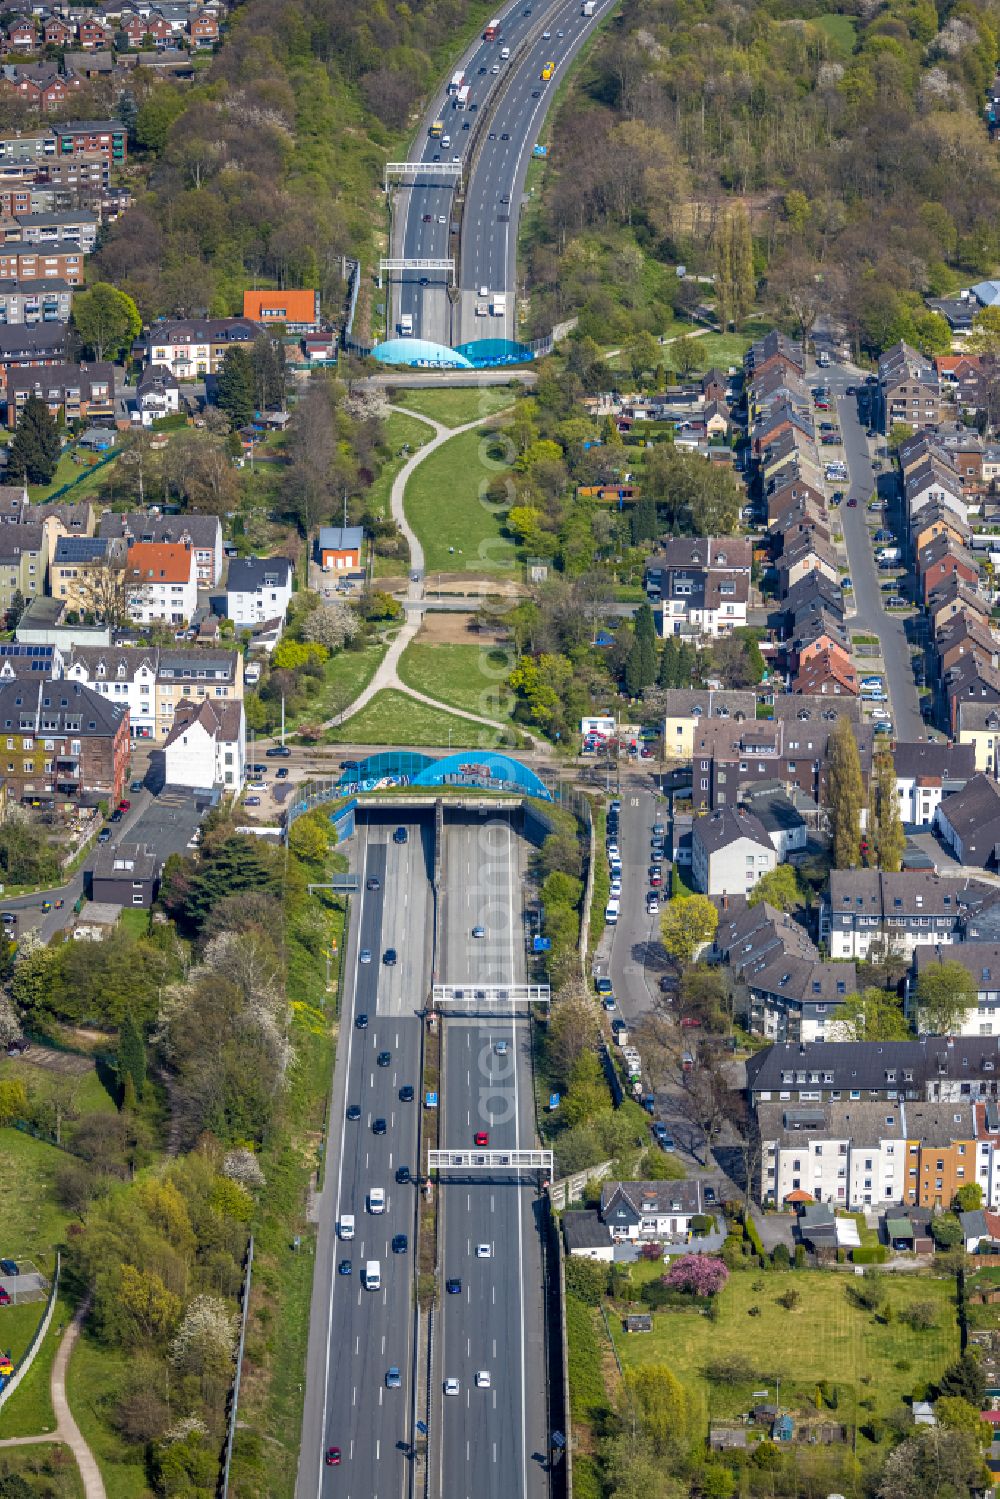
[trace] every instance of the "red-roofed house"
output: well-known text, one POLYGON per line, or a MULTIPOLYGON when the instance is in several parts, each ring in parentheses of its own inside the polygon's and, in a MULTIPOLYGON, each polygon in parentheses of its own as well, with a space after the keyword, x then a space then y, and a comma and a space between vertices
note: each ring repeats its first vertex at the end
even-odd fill
POLYGON ((840 648, 834 647, 822 650, 803 663, 792 684, 792 692, 834 696, 858 696, 861 689, 856 671, 850 660, 840 648))
POLYGON ((139 542, 128 549, 127 576, 130 590, 129 607, 131 617, 138 623, 164 622, 179 625, 190 620, 197 606, 197 565, 195 550, 188 544, 139 542))

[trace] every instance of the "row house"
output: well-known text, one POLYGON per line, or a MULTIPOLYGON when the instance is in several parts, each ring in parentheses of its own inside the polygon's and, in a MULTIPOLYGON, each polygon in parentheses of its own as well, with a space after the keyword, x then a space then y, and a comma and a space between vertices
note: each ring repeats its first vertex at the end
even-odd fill
POLYGON ((116 804, 124 794, 130 754, 128 711, 114 706, 82 685, 64 680, 21 680, 0 684, 0 768, 11 799, 44 805, 97 805, 102 801, 116 804))
POLYGON ((197 567, 193 548, 182 543, 137 542, 128 549, 126 576, 129 592, 129 612, 135 622, 141 624, 165 623, 175 625, 186 624, 195 613, 197 606, 197 567))
POLYGON ((941 500, 932 500, 912 515, 909 532, 911 553, 916 556, 936 538, 943 535, 952 538, 959 546, 968 546, 971 539, 971 529, 959 510, 941 500))
POLYGON ((943 399, 954 403, 960 413, 973 415, 985 407, 988 391, 988 373, 982 356, 960 353, 956 355, 937 356, 934 360, 938 375, 943 399))
POLYGON ((156 14, 141 15, 132 10, 122 14, 119 30, 126 39, 129 48, 136 52, 152 44, 156 47, 166 47, 173 37, 174 33, 168 21, 156 14))
POLYGON ((0 399, 7 399, 9 377, 16 372, 57 368, 65 364, 67 348, 67 325, 63 322, 50 321, 46 322, 35 321, 30 324, 18 323, 0 326, 0 399))
POLYGON ((936 969, 944 962, 958 962, 969 974, 976 988, 977 1002, 965 1012, 957 1034, 969 1036, 990 1036, 1000 1034, 1000 942, 971 940, 942 947, 938 945, 917 947, 914 951, 911 970, 906 980, 905 995, 907 1011, 921 1030, 921 1018, 915 997, 916 987, 923 975, 936 969))
POLYGON ((946 878, 927 870, 907 870, 892 874, 873 869, 833 870, 820 913, 820 931, 828 937, 831 958, 866 960, 873 946, 907 957, 917 945, 962 941, 962 924, 967 906, 975 899, 982 899, 991 888, 971 879, 946 878))
POLYGON ((989 617, 989 605, 983 596, 968 586, 960 577, 952 576, 935 585, 928 598, 926 607, 932 635, 936 638, 941 629, 954 617, 965 610, 985 624, 989 617))
MULTIPOLYGON (((858 700, 840 701, 835 705, 819 697, 794 716, 742 725, 715 722, 701 725, 695 732, 692 761, 692 798, 696 811, 737 805, 746 786, 776 779, 790 794, 799 792, 817 805, 822 803, 825 791, 827 742, 838 720, 848 715, 854 724, 866 784, 871 768, 873 736, 871 726, 862 722, 858 700)), ((804 700, 788 697, 791 707, 804 700)))
POLYGON ((669 688, 663 694, 664 706, 663 746, 665 754, 672 759, 689 760, 693 752, 695 730, 701 723, 716 720, 738 723, 755 722, 757 699, 754 691, 669 688))
POLYGON ((19 597, 22 604, 44 594, 47 574, 46 544, 42 524, 0 525, 0 613, 6 618, 19 597))
POLYGON ((110 580, 112 574, 119 573, 124 566, 126 553, 123 545, 90 535, 61 535, 56 539, 50 565, 49 591, 52 597, 64 603, 67 609, 83 615, 103 613, 108 601, 113 599, 115 590, 110 580))
POLYGON ((980 575, 978 565, 970 552, 946 536, 938 536, 917 554, 916 569, 921 602, 927 607, 932 591, 950 577, 956 577, 973 589, 978 588, 980 575))
POLYGON ((62 108, 82 86, 82 79, 73 71, 62 72, 56 63, 0 65, 0 94, 16 95, 27 107, 43 113, 62 108))
POLYGON ((942 403, 939 377, 934 364, 905 342, 901 341, 881 355, 878 362, 879 426, 887 434, 895 424, 907 424, 915 428, 937 427, 942 419, 942 403))
POLYGON ((131 545, 136 543, 181 545, 190 548, 194 556, 197 581, 200 587, 214 587, 221 581, 224 555, 221 522, 218 517, 194 513, 179 516, 155 514, 141 511, 119 512, 105 510, 100 517, 97 533, 103 537, 124 539, 131 545))
POLYGON ((128 709, 132 738, 163 743, 172 731, 181 704, 242 702, 244 693, 243 657, 240 652, 210 648, 114 647, 75 647, 64 673, 69 680, 81 682, 108 699, 128 709))
POLYGON ((744 981, 747 987, 749 1028, 754 1035, 764 1036, 773 1041, 839 1041, 837 1021, 841 1008, 859 989, 856 967, 852 964, 823 961, 818 954, 806 955, 783 951, 764 955, 744 970, 744 981))
POLYGON ((967 521, 968 507, 960 477, 952 466, 935 453, 930 453, 903 475, 904 499, 907 519, 912 531, 914 519, 923 508, 933 503, 941 504, 954 511, 963 522, 967 521))
POLYGON ((962 701, 957 704, 955 732, 960 745, 972 747, 976 770, 996 777, 1000 772, 1000 704, 996 704, 974 701, 962 701))
POLYGON ((66 423, 101 418, 113 419, 115 415, 114 366, 107 362, 97 362, 90 365, 56 365, 41 371, 20 368, 12 369, 8 372, 6 410, 8 427, 13 429, 24 406, 33 394, 42 400, 53 417, 66 423))
MULTIPOLYGON (((958 737, 959 716, 966 705, 993 706, 1000 704, 1000 672, 984 654, 980 651, 963 654, 942 672, 942 688, 948 707, 948 716, 953 736, 958 737)), ((965 617, 973 618, 971 611, 963 607, 949 622, 965 617)), ((986 628, 986 616, 974 618, 975 627, 980 631, 986 628)))
POLYGON ((260 326, 244 318, 164 320, 143 333, 133 346, 133 355, 147 364, 153 363, 165 366, 178 380, 195 379, 218 373, 227 350, 235 345, 248 347, 262 331, 260 326))
POLYGON ((963 790, 976 773, 974 748, 967 744, 944 744, 931 741, 919 741, 914 743, 898 743, 894 746, 893 757, 896 788, 901 822, 905 825, 929 829, 943 800, 963 790))
POLYGON ((1000 1090, 1000 1036, 985 1037, 975 1036, 940 1037, 925 1035, 918 1038, 888 1042, 860 1042, 854 1041, 776 1044, 755 1053, 746 1063, 747 1097, 753 1107, 770 1102, 806 1105, 845 1101, 897 1102, 904 1101, 956 1102, 996 1099, 1000 1090))
POLYGON ((207 699, 199 703, 184 700, 179 704, 174 724, 164 742, 164 762, 166 785, 205 791, 218 787, 238 798, 243 788, 246 775, 246 731, 244 705, 242 701, 215 702, 207 699))
POLYGON ((973 615, 962 611, 944 624, 935 641, 939 670, 942 676, 968 656, 972 656, 982 664, 996 670, 1000 669, 1000 641, 991 628, 973 615))
POLYGON ((763 337, 753 342, 744 357, 744 374, 747 381, 759 378, 766 370, 778 366, 802 376, 805 370, 805 357, 802 344, 777 330, 772 330, 763 337))

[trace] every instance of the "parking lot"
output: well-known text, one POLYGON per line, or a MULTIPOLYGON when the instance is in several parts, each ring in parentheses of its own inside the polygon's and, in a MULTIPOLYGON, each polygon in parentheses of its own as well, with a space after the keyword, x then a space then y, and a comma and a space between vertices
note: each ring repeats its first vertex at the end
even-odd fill
POLYGON ((129 843, 150 844, 164 862, 171 853, 187 854, 192 850, 192 839, 212 801, 207 795, 179 789, 165 788, 158 797, 154 798, 129 830, 127 839, 129 843))

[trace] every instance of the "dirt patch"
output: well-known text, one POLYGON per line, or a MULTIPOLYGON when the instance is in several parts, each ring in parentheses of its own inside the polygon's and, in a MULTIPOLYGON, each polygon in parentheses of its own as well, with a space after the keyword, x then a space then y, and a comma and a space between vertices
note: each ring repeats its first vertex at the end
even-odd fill
POLYGON ((471 613, 429 612, 424 615, 422 627, 415 638, 415 644, 462 644, 491 645, 500 643, 506 639, 504 632, 489 628, 477 628, 476 615, 471 613))
POLYGON ((59 1051, 32 1045, 29 1050, 21 1054, 18 1059, 21 1063, 39 1068, 63 1076, 81 1076, 94 1070, 94 1062, 89 1058, 77 1054, 59 1051))
POLYGON ((472 591, 468 585, 476 585, 475 592, 484 596, 493 595, 516 597, 524 595, 527 590, 523 583, 510 579, 501 579, 472 572, 449 572, 441 575, 435 570, 429 570, 424 578, 427 594, 464 594, 472 591))

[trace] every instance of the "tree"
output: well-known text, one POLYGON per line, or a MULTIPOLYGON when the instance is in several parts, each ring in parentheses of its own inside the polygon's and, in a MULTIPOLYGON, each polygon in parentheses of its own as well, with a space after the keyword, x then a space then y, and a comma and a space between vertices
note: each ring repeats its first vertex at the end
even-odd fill
POLYGON ((862 991, 849 995, 837 1011, 834 1022, 838 1039, 870 1042, 909 1039, 913 1033, 903 1013, 902 1004, 897 996, 879 988, 869 987, 862 991))
POLYGON ((77 584, 80 606, 84 614, 93 616, 98 623, 109 624, 117 628, 125 626, 131 618, 133 604, 141 601, 145 594, 145 588, 140 584, 132 581, 126 566, 110 561, 81 569, 77 584))
POLYGON ((685 1388, 667 1364, 652 1364, 628 1369, 625 1377, 627 1387, 645 1435, 650 1442, 657 1457, 668 1460, 685 1454, 690 1440, 690 1402, 685 1388))
POLYGON ((22 410, 9 449, 9 458, 6 472, 9 478, 42 485, 50 483, 60 456, 61 443, 57 425, 44 402, 34 393, 29 396, 22 410))
POLYGON ((124 1088, 126 1078, 130 1078, 137 1098, 142 1099, 146 1075, 146 1050, 142 1034, 134 1019, 131 1008, 126 1011, 119 1033, 117 1053, 117 1067, 119 1079, 124 1088))
POLYGON ((728 999, 726 980, 721 968, 699 963, 688 966, 682 974, 679 987, 679 997, 685 1014, 700 1019, 707 1030, 719 1033, 726 1030, 728 1023, 726 1010, 728 999))
MULTIPOLYGON (((960 1222, 954 1213, 949 1212, 937 1215, 931 1220, 930 1231, 936 1245, 941 1249, 955 1249, 962 1243, 963 1234, 960 1222)), ((964 1366, 952 1377, 956 1382, 965 1378, 964 1366)), ((949 1370, 942 1377, 942 1388, 944 1388, 944 1381, 949 1378, 949 1370)), ((962 1390, 954 1389, 951 1393, 962 1393, 962 1390)))
POLYGON ((803 893, 797 873, 791 865, 781 864, 761 877, 757 882, 747 899, 748 905, 752 906, 764 901, 783 911, 791 911, 803 904, 803 893))
POLYGON ((919 1028, 932 1034, 949 1035, 960 1031, 966 1013, 977 1006, 978 994, 975 981, 966 967, 954 958, 928 965, 920 975, 915 986, 915 995, 919 1020, 919 1028))
POLYGON ((685 1291, 702 1298, 713 1296, 723 1289, 729 1279, 729 1272, 721 1259, 714 1256, 695 1254, 678 1257, 672 1260, 670 1268, 663 1278, 663 1284, 674 1290, 685 1291))
POLYGON ((641 643, 638 639, 634 639, 625 663, 624 674, 624 691, 631 698, 636 698, 640 696, 644 685, 643 676, 643 648, 641 643))
POLYGON ((256 410, 283 409, 285 400, 285 361, 283 346, 264 332, 254 340, 251 350, 254 384, 254 402, 256 410))
POLYGON ((255 373, 250 353, 243 346, 235 345, 226 351, 217 379, 217 403, 220 409, 226 413, 234 427, 243 427, 252 421, 255 408, 255 373))
POLYGON ((643 495, 636 501, 631 514, 631 537, 633 546, 639 546, 643 541, 655 538, 658 530, 655 502, 651 495, 643 495))
POLYGON ((1000 353, 1000 306, 984 307, 974 315, 971 333, 966 341, 965 345, 972 353, 995 356, 1000 353))
POLYGON ((845 716, 838 721, 829 739, 827 749, 827 805, 831 823, 833 863, 835 868, 855 868, 859 861, 861 811, 864 804, 864 790, 859 753, 852 723, 845 716))
POLYGON ((671 347, 672 357, 681 375, 686 378, 698 367, 699 354, 696 340, 689 335, 685 334, 673 340, 671 347))
POLYGON ((660 917, 661 935, 666 952, 678 963, 691 963, 698 950, 713 940, 718 924, 718 911, 707 896, 696 894, 691 896, 675 897, 668 902, 660 917))
POLYGON ((96 282, 91 288, 76 293, 73 300, 72 319, 84 347, 97 360, 109 359, 115 360, 128 350, 142 328, 142 319, 133 297, 106 282, 96 282))
POLYGON ((921 1428, 892 1451, 885 1462, 877 1490, 878 1499, 963 1499, 971 1493, 982 1490, 988 1482, 977 1440, 970 1433, 937 1426, 921 1428))
POLYGON ((871 782, 869 816, 870 838, 880 869, 894 874, 900 870, 905 844, 905 838, 900 817, 893 756, 887 745, 879 748, 875 754, 871 782))
POLYGON ((288 844, 293 853, 299 858, 307 862, 319 863, 326 857, 329 847, 329 833, 319 820, 309 817, 299 817, 293 824, 288 836, 288 844))
MULTIPOLYGON (((978 1356, 968 1350, 946 1368, 938 1383, 938 1395, 959 1397, 970 1402, 977 1411, 982 1409, 985 1392, 985 1377, 978 1356)), ((952 1215, 942 1215, 932 1220, 931 1229, 947 1220, 957 1223, 952 1215)), ((959 1224, 959 1237, 961 1237, 961 1229, 959 1224)))
POLYGON ((347 602, 337 601, 330 603, 324 603, 309 612, 302 625, 301 634, 305 641, 317 643, 332 651, 339 650, 357 636, 361 627, 357 612, 347 602))
POLYGON ((969 1182, 958 1188, 955 1194, 954 1207, 957 1212, 969 1212, 981 1209, 983 1205, 983 1190, 978 1182, 969 1182))

